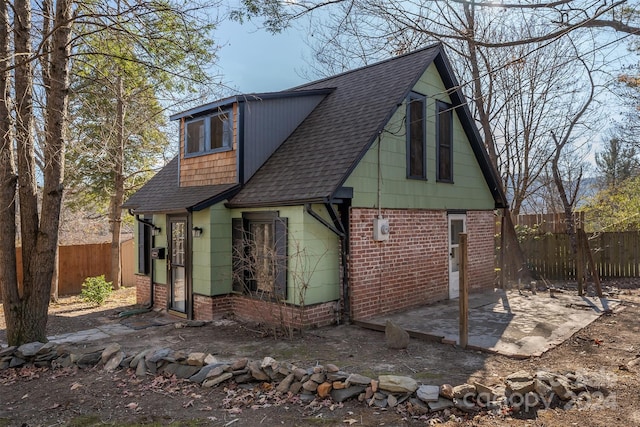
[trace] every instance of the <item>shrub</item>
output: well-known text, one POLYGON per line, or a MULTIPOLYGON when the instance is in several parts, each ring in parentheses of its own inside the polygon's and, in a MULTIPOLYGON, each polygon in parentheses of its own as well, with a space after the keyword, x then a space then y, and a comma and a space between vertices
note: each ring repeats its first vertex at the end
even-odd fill
POLYGON ((81 298, 86 301, 94 303, 97 305, 102 305, 112 291, 112 282, 107 282, 104 275, 91 277, 86 278, 82 285, 81 298))

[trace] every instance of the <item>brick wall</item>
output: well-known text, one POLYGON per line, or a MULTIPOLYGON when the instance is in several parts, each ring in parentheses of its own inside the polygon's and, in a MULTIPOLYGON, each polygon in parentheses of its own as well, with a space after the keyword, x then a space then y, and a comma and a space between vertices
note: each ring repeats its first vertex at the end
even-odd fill
POLYGON ((468 250, 470 289, 472 291, 479 291, 493 288, 495 281, 495 262, 494 258, 495 248, 495 241, 494 237, 495 227, 495 217, 493 211, 469 211, 467 214, 467 229, 469 246, 468 250))
POLYGON ((209 320, 228 315, 232 315, 238 319, 248 321, 270 324, 278 326, 283 325, 292 326, 297 329, 330 325, 337 321, 336 302, 331 302, 307 306, 303 308, 297 306, 275 303, 237 294, 232 294, 220 296, 207 296, 194 294, 194 319, 203 320, 209 320))
POLYGON ((168 285, 155 283, 154 286, 154 308, 167 309, 168 305, 168 285))
MULTIPOLYGON (((351 315, 354 320, 365 319, 373 316, 405 309, 448 298, 448 220, 446 211, 385 209, 381 212, 390 221, 390 237, 388 241, 378 242, 373 241, 373 221, 377 214, 377 209, 352 208, 350 215, 350 288, 351 315)), ((493 212, 470 212, 467 218, 467 229, 470 245, 469 249, 471 290, 490 288, 493 283, 493 212)))
POLYGON ((377 214, 377 209, 352 208, 350 215, 350 291, 351 315, 354 320, 369 318, 375 315, 391 312, 447 298, 448 294, 448 266, 447 217, 445 211, 409 210, 382 210, 383 216, 389 219, 390 229, 390 237, 388 241, 378 242, 373 241, 373 221, 377 214))
POLYGON ((149 276, 138 274, 135 275, 136 285, 136 303, 142 305, 148 305, 150 301, 150 287, 151 281, 149 276))

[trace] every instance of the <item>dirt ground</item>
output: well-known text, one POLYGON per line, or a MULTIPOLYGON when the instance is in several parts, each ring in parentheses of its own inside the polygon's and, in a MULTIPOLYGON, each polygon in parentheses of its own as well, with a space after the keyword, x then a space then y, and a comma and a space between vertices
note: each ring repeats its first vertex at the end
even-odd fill
MULTIPOLYGON (((454 411, 444 425, 493 426, 563 426, 578 425, 601 426, 640 426, 640 365, 628 367, 627 363, 640 355, 640 292, 634 284, 622 290, 619 296, 625 309, 600 318, 561 345, 539 357, 523 360, 459 349, 453 346, 413 339, 406 351, 386 349, 383 333, 346 325, 310 330, 292 340, 276 339, 259 326, 233 322, 219 323, 193 328, 177 328, 173 325, 151 327, 113 338, 127 351, 160 346, 176 350, 209 352, 224 361, 243 357, 259 359, 268 356, 304 367, 333 362, 345 371, 372 376, 384 374, 408 375, 425 384, 459 383, 477 381, 490 385, 501 384, 507 375, 520 370, 532 373, 541 369, 562 373, 576 370, 605 380, 607 392, 604 400, 571 408, 558 407, 527 414, 467 415, 454 411)), ((326 401, 303 403, 297 399, 278 396, 266 387, 249 390, 228 384, 215 388, 204 388, 172 378, 150 377, 140 380, 127 370, 108 374, 98 368, 53 370, 31 368, 0 370, 0 426, 117 425, 305 426, 310 425, 335 426, 382 426, 433 425, 433 415, 414 416, 402 409, 381 410, 356 401, 337 404, 326 401)), ((121 321, 118 312, 132 308, 135 298, 134 289, 124 289, 116 293, 104 306, 97 308, 82 302, 76 297, 64 298, 51 306, 48 335, 92 328, 101 324, 121 321)), ((0 312, 0 340, 4 340, 4 315, 0 312)), ((134 317, 136 321, 160 315, 153 312, 134 317)))

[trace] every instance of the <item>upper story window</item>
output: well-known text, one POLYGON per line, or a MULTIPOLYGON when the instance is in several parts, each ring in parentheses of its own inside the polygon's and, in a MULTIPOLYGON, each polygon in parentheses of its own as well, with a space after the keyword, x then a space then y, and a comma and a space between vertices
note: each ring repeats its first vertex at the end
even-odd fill
POLYGON ((453 151, 452 147, 453 139, 453 107, 449 104, 437 100, 436 107, 436 112, 437 116, 436 125, 436 144, 437 174, 437 181, 453 183, 453 151))
POLYGON ((233 136, 232 127, 232 118, 231 111, 224 111, 211 115, 192 119, 185 122, 185 156, 195 155, 220 151, 225 151, 231 149, 233 136))
POLYGON ((411 93, 407 103, 407 125, 407 178, 416 179, 426 179, 426 150, 425 146, 426 142, 426 106, 425 97, 419 94, 411 93))

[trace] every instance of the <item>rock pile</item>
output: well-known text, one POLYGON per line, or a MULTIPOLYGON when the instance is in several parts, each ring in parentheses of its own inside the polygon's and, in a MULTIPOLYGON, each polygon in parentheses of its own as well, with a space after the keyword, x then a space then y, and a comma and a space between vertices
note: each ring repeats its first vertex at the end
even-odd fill
POLYGON ((333 364, 320 365, 304 368, 268 357, 258 360, 243 358, 232 361, 221 361, 212 355, 198 352, 187 353, 166 348, 153 348, 129 355, 117 344, 79 349, 62 345, 35 343, 0 349, 0 369, 16 368, 29 364, 41 367, 62 368, 74 365, 82 368, 98 366, 107 371, 119 369, 132 369, 136 376, 157 375, 173 376, 199 384, 203 387, 214 387, 230 381, 240 385, 255 383, 268 383, 283 395, 296 395, 302 402, 329 399, 339 403, 353 398, 377 408, 397 408, 414 416, 443 411, 446 416, 457 413, 475 414, 481 411, 491 411, 498 414, 558 407, 572 407, 583 402, 593 403, 595 398, 607 398, 606 381, 572 372, 561 374, 543 371, 532 374, 522 371, 508 375, 500 385, 488 386, 478 382, 453 386, 448 384, 440 385, 420 384, 411 377, 392 375, 381 375, 375 378, 343 371, 333 364))

